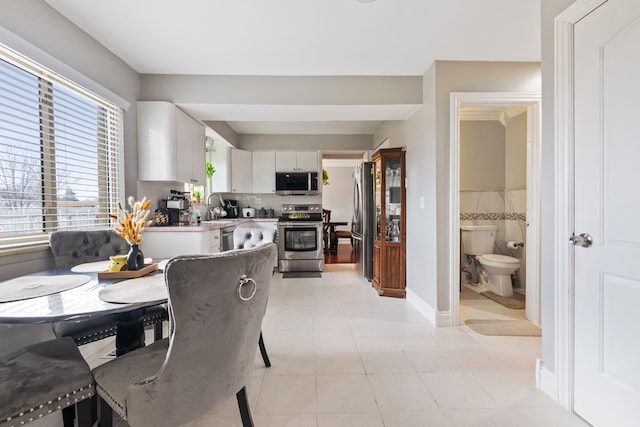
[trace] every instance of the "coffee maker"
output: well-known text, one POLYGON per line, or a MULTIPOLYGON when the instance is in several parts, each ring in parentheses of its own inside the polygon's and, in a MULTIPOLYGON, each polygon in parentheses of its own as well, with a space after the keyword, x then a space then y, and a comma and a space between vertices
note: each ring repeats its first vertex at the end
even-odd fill
POLYGON ((224 208, 226 212, 227 213, 226 218, 238 218, 240 215, 240 211, 239 207, 238 202, 237 200, 229 199, 225 199, 224 202, 224 208))
POLYGON ((180 213, 188 209, 189 204, 185 196, 179 195, 173 195, 161 200, 161 206, 166 209, 169 217, 168 225, 177 225, 181 222, 181 218, 180 213))

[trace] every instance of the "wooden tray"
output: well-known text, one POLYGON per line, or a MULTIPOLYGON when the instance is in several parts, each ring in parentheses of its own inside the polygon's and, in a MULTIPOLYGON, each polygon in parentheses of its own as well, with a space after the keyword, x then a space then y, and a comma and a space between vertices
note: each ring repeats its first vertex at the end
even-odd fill
POLYGON ((142 268, 138 270, 128 271, 123 271, 111 272, 107 270, 98 272, 98 279, 106 279, 129 278, 137 278, 145 275, 154 271, 158 269, 158 263, 153 263, 151 264, 147 264, 142 268))

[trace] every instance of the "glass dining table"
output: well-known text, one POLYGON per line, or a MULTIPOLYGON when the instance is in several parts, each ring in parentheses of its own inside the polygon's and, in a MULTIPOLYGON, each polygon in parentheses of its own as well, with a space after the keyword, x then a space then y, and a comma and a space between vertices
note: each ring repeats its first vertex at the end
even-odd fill
POLYGON ((108 315, 114 315, 117 327, 116 336, 116 354, 121 355, 134 349, 145 345, 144 329, 142 318, 147 307, 158 305, 167 302, 167 295, 162 270, 157 270, 138 279, 109 279, 100 278, 98 272, 90 271, 75 272, 71 270, 52 270, 32 274, 17 279, 32 279, 25 282, 38 283, 81 275, 85 283, 61 291, 39 296, 27 297, 11 301, 2 298, 3 290, 2 285, 11 281, 0 283, 0 307, 0 323, 9 324, 24 324, 49 323, 90 319, 108 315), (129 283, 133 286, 140 286, 140 292, 132 299, 114 302, 115 289, 124 289, 123 284, 130 290, 129 283), (151 287, 144 285, 145 279, 157 289, 151 291, 151 287))

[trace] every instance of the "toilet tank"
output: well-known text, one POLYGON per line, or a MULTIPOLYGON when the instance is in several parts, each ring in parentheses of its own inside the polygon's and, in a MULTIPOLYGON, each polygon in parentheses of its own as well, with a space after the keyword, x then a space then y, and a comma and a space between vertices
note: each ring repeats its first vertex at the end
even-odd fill
POLYGON ((469 225, 467 226, 461 226, 461 242, 463 253, 470 255, 474 255, 493 254, 497 229, 497 225, 469 225))

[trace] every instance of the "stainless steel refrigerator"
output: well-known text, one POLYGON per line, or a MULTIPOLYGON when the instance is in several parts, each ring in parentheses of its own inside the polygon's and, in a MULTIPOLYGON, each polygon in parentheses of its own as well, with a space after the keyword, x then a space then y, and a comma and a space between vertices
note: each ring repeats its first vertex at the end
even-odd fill
POLYGON ((362 162, 356 166, 354 177, 353 202, 354 206, 354 210, 352 222, 352 236, 353 240, 356 268, 367 280, 371 281, 373 276, 373 238, 375 222, 374 197, 374 162, 362 162))

